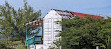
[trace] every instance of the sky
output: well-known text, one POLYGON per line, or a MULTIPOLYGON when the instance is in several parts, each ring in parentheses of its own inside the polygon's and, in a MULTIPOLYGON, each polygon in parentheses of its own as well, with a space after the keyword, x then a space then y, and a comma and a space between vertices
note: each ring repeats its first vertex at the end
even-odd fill
MULTIPOLYGON (((50 10, 51 9, 66 10, 70 11, 83 13, 90 14, 99 15, 104 17, 109 16, 111 16, 111 2, 110 4, 111 0, 25 0, 29 3, 27 4, 34 8, 34 10, 37 10, 35 11, 40 10, 41 10, 42 14, 41 18, 42 17, 44 17, 50 10)), ((16 9, 21 8, 24 6, 23 0, 7 0, 10 5, 16 9)), ((0 5, 4 5, 5 1, 6 0, 0 0, 0 5)))
MULTIPOLYGON (((41 10, 42 14, 41 18, 42 17, 44 17, 50 10, 51 9, 66 10, 70 11, 83 13, 97 15, 102 16, 106 18, 106 16, 111 16, 111 0, 25 0, 29 3, 27 4, 34 8, 35 11, 40 10, 41 10)), ((6 1, 8 1, 9 4, 16 9, 21 8, 23 8, 24 4, 23 0, 7 0, 6 1)), ((0 5, 4 5, 5 2, 5 0, 0 0, 0 5)), ((41 33, 37 34, 39 35, 43 34, 41 33)))

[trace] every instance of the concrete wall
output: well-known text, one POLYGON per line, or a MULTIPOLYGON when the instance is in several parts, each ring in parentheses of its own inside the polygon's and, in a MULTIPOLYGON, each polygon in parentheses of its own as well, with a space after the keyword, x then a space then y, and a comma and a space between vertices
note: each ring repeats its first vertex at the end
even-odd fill
POLYGON ((43 41, 44 49, 48 49, 49 46, 55 41, 61 37, 57 37, 55 36, 59 34, 60 33, 56 31, 58 30, 62 30, 61 26, 59 25, 61 24, 56 24, 56 21, 61 21, 62 19, 62 18, 56 11, 52 10, 44 17, 43 21, 44 19, 43 26, 43 41))
POLYGON ((30 49, 43 49, 43 44, 38 44, 36 45, 30 45, 30 49))

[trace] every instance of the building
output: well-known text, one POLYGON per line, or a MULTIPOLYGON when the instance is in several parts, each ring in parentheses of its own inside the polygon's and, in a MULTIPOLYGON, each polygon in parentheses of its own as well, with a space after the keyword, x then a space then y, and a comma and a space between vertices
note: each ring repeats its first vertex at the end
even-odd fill
MULTIPOLYGON (((80 17, 81 18, 87 17, 96 18, 101 18, 101 16, 92 15, 86 14, 76 12, 66 11, 68 10, 63 11, 61 10, 51 9, 47 15, 43 18, 39 20, 36 20, 32 22, 27 23, 26 25, 30 25, 43 26, 42 30, 43 36, 42 35, 40 39, 42 39, 39 41, 44 42, 42 44, 38 44, 34 43, 36 44, 31 44, 30 47, 30 49, 46 49, 50 48, 48 47, 52 45, 55 46, 57 46, 53 44, 54 40, 55 42, 56 40, 61 38, 62 37, 57 37, 57 35, 61 32, 57 32, 57 30, 62 30, 62 26, 60 26, 60 24, 55 23, 58 21, 62 21, 62 19, 70 19, 75 17, 76 16, 80 17)), ((28 39, 25 40, 28 41, 28 39)), ((36 39, 35 37, 34 39, 36 39)), ((34 42, 36 42, 35 40, 34 42)))

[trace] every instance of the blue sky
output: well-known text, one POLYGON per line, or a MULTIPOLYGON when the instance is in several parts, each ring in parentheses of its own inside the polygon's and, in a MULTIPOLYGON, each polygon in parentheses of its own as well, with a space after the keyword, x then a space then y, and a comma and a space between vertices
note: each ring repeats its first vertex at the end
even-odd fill
MULTIPOLYGON (((49 11, 50 9, 54 9, 65 10, 77 12, 89 14, 100 15, 105 17, 106 16, 111 16, 111 2, 110 4, 111 0, 26 0, 30 6, 31 6, 36 10, 40 10, 38 9, 42 10, 42 17, 46 15, 49 11)), ((23 0, 7 0, 11 6, 15 7, 17 10, 19 7, 22 8, 24 4, 23 5, 23 0)), ((6 0, 0 0, 0 5, 4 5, 5 1, 6 0)))

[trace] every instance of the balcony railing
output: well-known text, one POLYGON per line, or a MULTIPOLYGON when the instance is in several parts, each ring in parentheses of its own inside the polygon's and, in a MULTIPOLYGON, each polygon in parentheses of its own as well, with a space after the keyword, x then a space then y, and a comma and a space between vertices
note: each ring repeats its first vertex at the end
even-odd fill
POLYGON ((43 36, 33 36, 32 38, 28 38, 27 40, 27 44, 31 45, 34 44, 43 44, 43 36))

